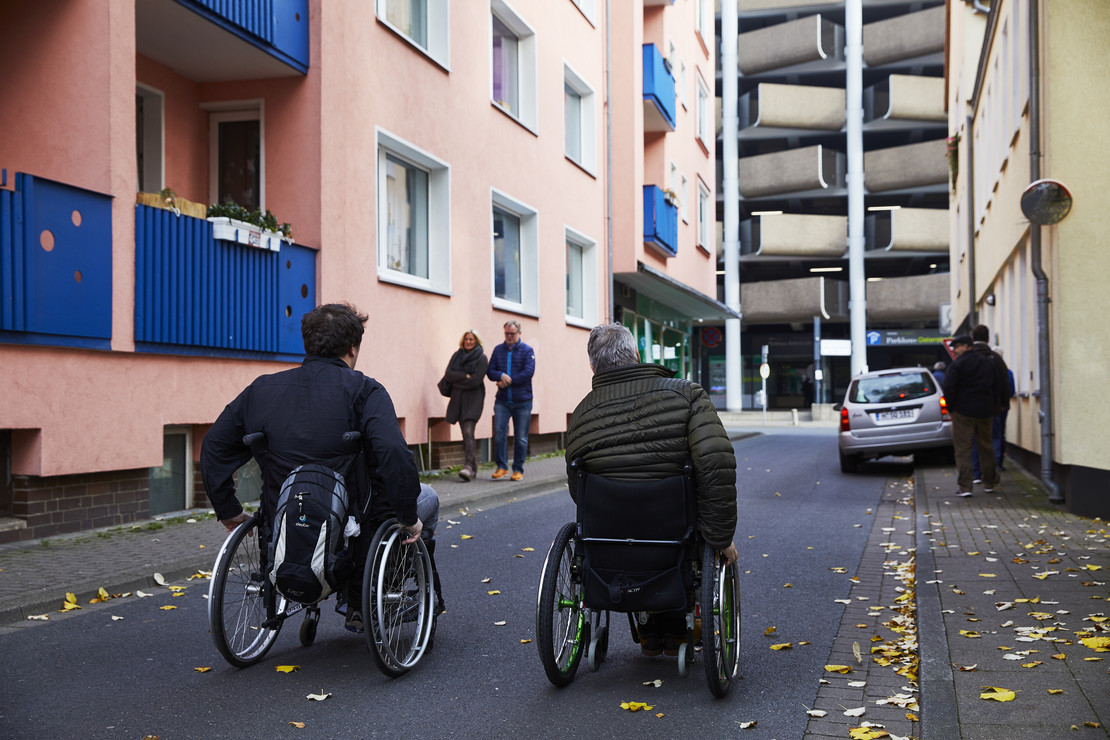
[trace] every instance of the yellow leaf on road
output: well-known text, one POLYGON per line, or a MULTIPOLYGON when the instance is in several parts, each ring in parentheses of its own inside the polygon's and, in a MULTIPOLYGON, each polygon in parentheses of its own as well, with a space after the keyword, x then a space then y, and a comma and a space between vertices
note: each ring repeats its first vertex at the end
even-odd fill
POLYGON ((211 667, 207 666, 203 667, 196 667, 195 666, 194 671, 202 673, 209 672, 211 669, 211 667))
POLYGON ((1081 639, 1081 644, 1098 652, 1106 652, 1110 651, 1110 636, 1095 636, 1081 639))
POLYGON ((302 729, 305 727, 305 722, 291 721, 287 723, 295 728, 302 729))
POLYGON ((634 712, 642 710, 650 710, 654 708, 653 706, 642 702, 622 702, 620 705, 621 708, 634 712))
POLYGON ((764 634, 766 635, 770 635, 776 631, 778 627, 774 626, 773 626, 766 628, 764 634))
POLYGON ((1002 702, 1014 700, 1016 695, 1014 691, 1003 688, 983 686, 980 698, 986 700, 992 700, 1002 702))
POLYGON ((280 665, 275 667, 276 672, 291 673, 300 670, 300 665, 280 665))
POLYGON ((770 646, 770 649, 778 651, 781 650, 791 649, 794 644, 790 642, 785 643, 775 644, 770 646))
POLYGON ((532 642, 532 640, 530 639, 521 639, 520 642, 520 644, 528 644, 532 642))
POLYGON ((972 630, 960 630, 960 634, 968 638, 978 638, 982 636, 976 631, 972 630))
POLYGON ((470 535, 462 535, 459 537, 463 540, 468 540, 474 538, 470 535))
POLYGON ((1051 695, 1057 695, 1062 694, 1065 692, 1061 689, 1050 689, 1046 692, 1051 695))
POLYGON ((177 608, 176 606, 170 605, 164 605, 160 607, 158 607, 162 610, 173 610, 177 608))
POLYGON ((852 669, 850 665, 829 664, 824 666, 825 670, 831 672, 835 672, 843 674, 848 674, 852 669))
POLYGON ((499 595, 501 592, 498 590, 491 590, 486 593, 489 595, 499 595))
POLYGON ((534 550, 534 548, 530 547, 525 547, 527 548, 522 548, 522 551, 525 552, 533 552, 534 550))

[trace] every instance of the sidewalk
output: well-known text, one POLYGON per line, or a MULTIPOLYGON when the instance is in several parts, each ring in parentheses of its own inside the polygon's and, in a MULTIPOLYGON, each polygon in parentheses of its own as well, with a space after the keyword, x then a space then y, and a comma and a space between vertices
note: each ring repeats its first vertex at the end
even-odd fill
MULTIPOLYGON (((167 582, 183 579, 201 570, 210 571, 226 532, 205 508, 166 515, 159 520, 72 534, 40 541, 0 545, 0 625, 23 622, 29 615, 54 614, 61 608, 67 592, 75 594, 78 604, 86 604, 102 588, 113 594, 155 587, 154 573, 161 573, 167 582)), ((441 500, 441 520, 456 514, 460 509, 490 506, 562 489, 566 486, 565 462, 561 456, 528 460, 523 481, 491 480, 492 467, 483 467, 475 480, 466 483, 456 476, 447 476, 431 481, 441 500)))

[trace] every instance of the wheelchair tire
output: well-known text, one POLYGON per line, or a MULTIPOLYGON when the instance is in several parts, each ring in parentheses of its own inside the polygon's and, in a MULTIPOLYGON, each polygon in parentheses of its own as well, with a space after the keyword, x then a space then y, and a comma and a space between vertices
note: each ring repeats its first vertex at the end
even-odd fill
POLYGON ((703 545, 703 558, 701 578, 701 600, 700 605, 703 647, 702 652, 709 689, 715 697, 720 698, 727 694, 732 680, 737 674, 739 663, 740 619, 740 605, 738 585, 738 570, 736 564, 726 565, 722 557, 709 545, 703 545))
POLYGON ((308 647, 313 644, 317 634, 318 626, 320 615, 319 609, 310 609, 306 610, 306 615, 299 630, 299 638, 302 646, 308 647))
POLYGON ((243 668, 258 662, 272 646, 280 631, 281 623, 270 629, 262 626, 271 615, 284 613, 286 602, 271 586, 265 569, 257 529, 261 514, 256 513, 253 517, 238 526, 225 540, 217 557, 209 590, 208 613, 211 635, 220 654, 233 666, 243 668))
POLYGON ((563 526, 555 538, 544 562, 538 596, 536 630, 539 655, 548 679, 557 687, 564 687, 572 681, 589 639, 589 627, 581 599, 581 583, 575 583, 572 575, 573 543, 576 526, 573 522, 563 526))
POLYGON ((433 608, 434 593, 431 560, 423 539, 407 545, 402 544, 405 528, 394 518, 382 523, 373 536, 363 576, 362 604, 366 644, 379 669, 387 676, 399 677, 417 665, 430 643, 434 621, 433 608))

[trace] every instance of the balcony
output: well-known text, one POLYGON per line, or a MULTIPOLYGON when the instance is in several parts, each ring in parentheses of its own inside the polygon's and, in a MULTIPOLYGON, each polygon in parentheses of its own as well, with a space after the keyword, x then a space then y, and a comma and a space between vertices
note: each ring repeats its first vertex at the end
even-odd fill
POLYGON ((823 18, 819 13, 807 17, 739 34, 738 47, 738 66, 740 73, 747 76, 772 71, 781 72, 828 71, 843 68, 844 28, 823 18))
POLYGON ((109 349, 112 328, 112 245, 111 196, 16 172, 14 190, 0 189, 0 342, 109 349))
POLYGON ((738 98, 738 109, 740 137, 750 139, 784 137, 808 131, 838 132, 845 126, 846 94, 842 88, 766 83, 760 83, 754 90, 738 98))
POLYGON ((943 64, 946 29, 946 9, 943 4, 927 10, 911 13, 864 25, 862 30, 864 63, 871 68, 894 64, 908 65, 933 64, 943 64))
POLYGON ((833 320, 846 321, 848 316, 849 285, 847 281, 818 277, 802 278, 744 283, 742 290, 742 310, 744 319, 748 324, 787 323, 804 323, 813 321, 813 316, 822 316, 822 299, 824 310, 833 320))
POLYGON ((789 194, 793 196, 830 195, 844 190, 846 175, 846 158, 842 153, 817 145, 767 154, 740 158, 740 189, 743 199, 754 199, 789 194))
POLYGON ((306 74, 309 66, 309 17, 308 0, 142 0, 135 4, 136 49, 138 53, 168 66, 187 78, 199 82, 285 77, 306 74))
POLYGON ((864 153, 865 186, 870 193, 893 192, 931 187, 938 192, 944 192, 947 187, 949 176, 946 157, 946 144, 944 138, 908 145, 868 151, 864 153))
POLYGON ((943 127, 947 121, 944 105, 944 78, 904 75, 888 75, 880 83, 864 89, 864 131, 872 131, 891 128, 915 128, 931 124, 943 127))
POLYGON ((847 250, 847 217, 797 214, 757 215, 740 223, 741 256, 788 258, 842 258, 847 250))
POLYGON ((643 88, 644 132, 669 132, 675 130, 675 80, 662 55, 654 44, 644 44, 642 53, 643 59, 643 88))
POLYGON ((946 273, 930 274, 896 278, 887 278, 867 283, 866 296, 868 317, 879 318, 885 322, 936 321, 939 314, 939 304, 950 301, 950 275, 946 273))
POLYGON ((182 354, 260 357, 264 359, 299 360, 304 353, 299 319, 315 306, 316 265, 314 249, 284 243, 277 252, 213 238, 213 224, 204 219, 175 215, 172 211, 136 205, 135 346, 142 351, 182 354))
POLYGON ((677 256, 678 220, 678 207, 667 202, 665 192, 657 186, 648 185, 643 187, 644 209, 644 244, 654 248, 667 257, 677 256))
POLYGON ((902 208, 894 210, 870 212, 866 218, 865 233, 869 258, 885 252, 901 254, 910 253, 947 255, 949 251, 949 215, 946 209, 902 208))

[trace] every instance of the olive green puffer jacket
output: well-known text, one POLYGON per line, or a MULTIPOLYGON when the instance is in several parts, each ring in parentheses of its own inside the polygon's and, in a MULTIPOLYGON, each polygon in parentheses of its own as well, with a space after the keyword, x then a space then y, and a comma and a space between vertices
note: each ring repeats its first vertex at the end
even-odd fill
POLYGON ((732 543, 737 521, 735 457, 731 444, 707 393, 699 384, 673 377, 674 372, 655 364, 635 364, 598 373, 593 377, 592 390, 574 410, 567 433, 566 456, 570 494, 576 500, 576 478, 571 473, 570 462, 581 457, 588 472, 625 480, 648 480, 680 475, 686 462, 692 459, 695 475, 698 527, 706 541, 718 551, 732 543))

